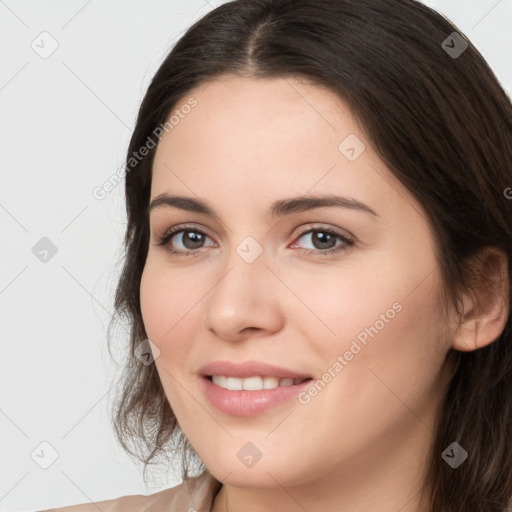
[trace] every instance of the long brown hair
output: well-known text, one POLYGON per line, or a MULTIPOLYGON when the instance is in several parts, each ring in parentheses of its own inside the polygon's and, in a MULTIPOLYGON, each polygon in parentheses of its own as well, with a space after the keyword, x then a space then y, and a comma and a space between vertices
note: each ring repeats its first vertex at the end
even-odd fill
MULTIPOLYGON (((155 147, 141 160, 132 157, 154 135, 193 88, 225 74, 255 77, 301 76, 330 88, 346 101, 380 158, 425 208, 435 235, 436 254, 448 298, 459 310, 461 294, 474 288, 470 259, 486 247, 498 247, 508 256, 509 290, 512 262, 512 103, 487 63, 463 33, 437 12, 414 0, 238 0, 222 4, 194 24, 179 40, 156 73, 143 100, 129 146, 126 161, 126 204, 128 221, 124 243, 124 262, 115 297, 116 314, 129 320, 130 330, 129 354, 112 422, 119 440, 128 453, 144 461, 144 468, 158 457, 177 451, 184 455, 183 476, 187 476, 194 460, 203 467, 181 431, 170 407, 154 364, 144 366, 133 354, 138 344, 147 338, 140 310, 139 286, 149 244, 148 207, 155 147)), ((510 316, 500 337, 481 350, 454 353, 456 365, 436 428, 434 444, 429 458, 426 486, 432 512, 484 512, 505 510, 512 496, 512 331, 510 316), (453 470, 440 455, 453 442, 457 442, 470 454, 467 461, 453 470)))

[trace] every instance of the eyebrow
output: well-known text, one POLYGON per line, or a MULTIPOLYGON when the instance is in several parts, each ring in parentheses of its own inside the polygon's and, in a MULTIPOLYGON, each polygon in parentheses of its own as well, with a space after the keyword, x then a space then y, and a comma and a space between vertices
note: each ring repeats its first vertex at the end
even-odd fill
MULTIPOLYGON (((275 201, 268 209, 267 215, 271 217, 280 217, 294 213, 304 212, 315 208, 330 207, 337 207, 365 212, 377 217, 380 217, 373 209, 364 203, 353 198, 331 195, 304 196, 292 197, 275 201)), ((214 217, 218 217, 214 210, 203 201, 195 198, 182 196, 171 196, 166 193, 162 193, 154 198, 149 205, 148 210, 148 214, 155 209, 164 206, 182 209, 187 211, 199 213, 214 217)))

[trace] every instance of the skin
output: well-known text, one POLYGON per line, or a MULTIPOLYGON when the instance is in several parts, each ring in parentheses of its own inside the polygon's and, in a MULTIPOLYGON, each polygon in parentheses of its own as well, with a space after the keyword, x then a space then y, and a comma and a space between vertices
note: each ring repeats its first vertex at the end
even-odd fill
POLYGON ((463 325, 441 322, 440 301, 441 277, 434 253, 433 234, 422 207, 382 163, 344 101, 325 88, 295 78, 255 79, 226 76, 192 90, 182 102, 193 96, 199 104, 160 140, 154 159, 151 200, 163 192, 203 199, 216 212, 217 218, 166 206, 150 211, 151 238, 141 284, 141 308, 148 337, 161 351, 155 362, 165 393, 184 433, 210 472, 224 484, 214 504, 214 511, 267 511, 416 512, 427 509, 418 500, 432 436, 434 421, 450 375, 449 349, 472 350, 491 342, 502 330, 507 311, 494 309, 493 317, 481 317, 463 325), (213 360, 264 361, 320 378, 346 352, 360 333, 374 324, 397 302, 402 307, 307 405, 294 398, 248 419, 221 413, 202 394, 198 369, 213 360), (334 194, 354 198, 372 208, 378 216, 354 209, 318 208, 277 218, 266 216, 266 209, 277 199, 316 194, 334 194), (166 248, 157 246, 158 236, 185 222, 208 236, 193 250, 178 233, 167 246, 196 255, 171 255, 166 248), (335 237, 339 252, 330 255, 306 233, 311 228, 335 230, 355 240, 350 247, 335 237), (367 147, 355 161, 349 161, 337 146, 350 134, 355 134, 367 147), (235 250, 247 236, 253 236, 264 252, 249 264, 235 250), (263 454, 255 465, 247 469, 236 454, 249 441, 263 454))

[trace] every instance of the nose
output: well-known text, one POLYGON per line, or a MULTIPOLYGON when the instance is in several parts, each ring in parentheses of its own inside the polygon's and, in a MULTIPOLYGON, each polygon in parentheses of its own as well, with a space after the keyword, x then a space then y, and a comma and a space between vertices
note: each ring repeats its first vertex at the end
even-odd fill
POLYGON ((268 262, 264 252, 253 262, 246 262, 234 249, 219 268, 218 276, 212 289, 205 298, 204 305, 204 326, 219 337, 227 341, 236 342, 252 337, 267 336, 282 329, 284 318, 281 301, 283 285, 267 266, 268 262))

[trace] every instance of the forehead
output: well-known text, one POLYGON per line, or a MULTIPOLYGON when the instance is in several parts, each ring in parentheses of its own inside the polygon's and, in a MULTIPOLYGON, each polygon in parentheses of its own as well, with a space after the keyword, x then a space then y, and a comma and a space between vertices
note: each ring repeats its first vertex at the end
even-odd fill
POLYGON ((355 198, 395 217, 404 215, 404 210, 421 211, 421 207, 378 157, 345 101, 329 89, 295 77, 255 79, 225 76, 191 90, 173 108, 174 121, 172 129, 165 133, 158 145, 153 165, 151 198, 165 192, 207 198, 209 203, 225 209, 226 215, 235 215, 245 205, 266 211, 270 203, 284 197, 312 194, 338 194, 355 198), (356 150, 355 159, 347 152, 347 148, 356 150), (182 108, 187 104, 195 104, 193 108, 182 108))
POLYGON ((340 97, 328 89, 319 85, 315 85, 301 78, 292 77, 270 78, 245 78, 227 75, 199 86, 191 91, 176 105, 175 110, 180 110, 180 105, 194 97, 198 104, 185 116, 180 120, 180 130, 173 128, 174 140, 190 135, 187 126, 199 135, 204 131, 209 131, 209 137, 219 141, 251 141, 279 139, 284 140, 304 134, 310 137, 318 136, 325 137, 336 130, 341 121, 344 129, 359 131, 348 107, 340 97), (281 128, 289 128, 284 133, 281 128))
POLYGON ((309 175, 304 182, 304 186, 310 184, 311 174, 315 169, 317 178, 327 171, 342 157, 338 145, 351 134, 362 140, 364 136, 354 120, 348 107, 339 97, 327 89, 296 78, 253 79, 225 76, 191 90, 173 109, 173 124, 170 130, 164 134, 158 146, 154 162, 154 173, 155 185, 159 184, 161 176, 167 181, 172 178, 168 172, 160 173, 163 163, 177 171, 185 168, 190 179, 206 179, 214 171, 218 180, 229 170, 231 178, 243 175, 245 184, 264 173, 270 173, 274 181, 289 179, 302 181, 301 176, 309 175), (185 109, 188 113, 179 115, 182 106, 195 101, 195 107, 185 109))

